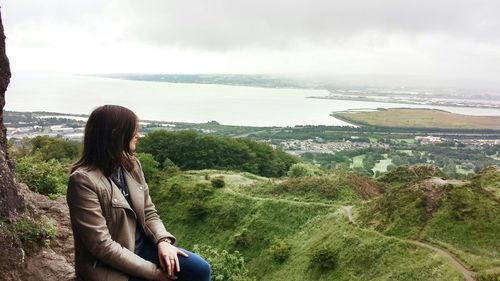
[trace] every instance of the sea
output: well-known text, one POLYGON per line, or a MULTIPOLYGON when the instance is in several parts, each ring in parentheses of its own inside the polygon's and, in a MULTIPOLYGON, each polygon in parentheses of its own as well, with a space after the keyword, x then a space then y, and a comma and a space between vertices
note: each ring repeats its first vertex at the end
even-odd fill
POLYGON ((164 82, 137 81, 62 74, 18 74, 14 73, 6 93, 5 110, 16 111, 42 111, 72 114, 89 114, 96 107, 106 104, 122 105, 131 109, 143 120, 153 120, 171 122, 183 122, 202 123, 213 121, 226 125, 259 126, 273 126, 320 125, 350 126, 350 124, 330 116, 331 112, 357 109, 367 110, 379 108, 409 107, 414 108, 434 108, 462 114, 500 116, 500 109, 419 105, 343 100, 313 99, 308 96, 327 96, 328 92, 324 90, 267 88, 205 84, 170 83, 164 82))

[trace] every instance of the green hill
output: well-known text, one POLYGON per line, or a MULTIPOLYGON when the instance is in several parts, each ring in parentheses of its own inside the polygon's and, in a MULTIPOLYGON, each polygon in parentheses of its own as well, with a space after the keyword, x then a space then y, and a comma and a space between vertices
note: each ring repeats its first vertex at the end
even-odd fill
MULTIPOLYGON (((419 180, 410 179, 406 182, 398 182, 387 187, 387 191, 381 196, 367 204, 358 217, 363 226, 387 235, 408 239, 424 240, 448 250, 456 255, 467 266, 478 273, 494 271, 500 276, 500 241, 498 237, 500 230, 500 202, 498 198, 500 174, 498 167, 491 167, 481 172, 471 182, 463 181, 445 180, 432 174, 419 180)), ((389 178, 396 175, 386 174, 389 178)))
POLYGON ((180 247, 193 248, 197 243, 232 252, 237 251, 243 255, 250 274, 258 280, 464 280, 462 274, 444 257, 427 248, 412 244, 405 239, 422 239, 446 248, 463 260, 466 266, 481 272, 491 271, 490 277, 494 278, 499 259, 498 243, 494 238, 500 226, 498 202, 483 187, 475 185, 481 178, 463 186, 448 184, 442 185, 443 180, 435 177, 436 173, 426 175, 425 168, 420 167, 416 177, 396 180, 396 175, 390 175, 379 182, 349 174, 331 174, 298 178, 271 179, 244 172, 233 172, 214 170, 203 170, 182 172, 151 185, 151 193, 159 212, 169 230, 177 236, 180 247), (358 224, 349 223, 343 206, 354 206, 354 216, 358 224), (210 184, 213 178, 223 178, 225 187, 215 188, 210 184), (435 190, 427 190, 431 184, 441 186, 435 190))

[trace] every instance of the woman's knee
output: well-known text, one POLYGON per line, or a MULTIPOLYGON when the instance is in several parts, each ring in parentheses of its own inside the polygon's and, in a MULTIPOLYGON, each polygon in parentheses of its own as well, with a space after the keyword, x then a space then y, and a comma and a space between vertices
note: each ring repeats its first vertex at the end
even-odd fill
POLYGON ((196 280, 205 281, 209 281, 211 274, 211 268, 209 264, 206 260, 194 253, 188 251, 184 251, 188 253, 189 257, 184 259, 181 266, 181 273, 182 271, 182 267, 185 266, 185 269, 189 272, 185 272, 185 274, 196 280))
POLYGON ((198 268, 199 274, 202 278, 203 276, 208 277, 206 276, 210 277, 211 273, 211 268, 208 262, 204 259, 200 257, 200 261, 198 265, 198 268))

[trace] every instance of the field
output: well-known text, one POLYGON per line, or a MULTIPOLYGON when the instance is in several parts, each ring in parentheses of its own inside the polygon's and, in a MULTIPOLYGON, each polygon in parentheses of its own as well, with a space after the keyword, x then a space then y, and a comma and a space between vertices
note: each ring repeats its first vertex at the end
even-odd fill
POLYGON ((411 127, 420 128, 442 128, 465 129, 500 129, 500 116, 474 116, 458 114, 440 110, 430 109, 395 108, 393 109, 379 109, 378 111, 362 112, 339 112, 333 113, 334 117, 359 125, 390 127, 403 127, 407 128, 411 127))

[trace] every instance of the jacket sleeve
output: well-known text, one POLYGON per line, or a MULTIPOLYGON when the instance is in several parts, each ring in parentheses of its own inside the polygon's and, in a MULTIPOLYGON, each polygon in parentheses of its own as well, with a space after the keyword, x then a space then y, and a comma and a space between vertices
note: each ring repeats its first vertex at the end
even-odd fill
POLYGON ((102 262, 129 275, 136 276, 150 280, 153 280, 157 266, 153 263, 142 258, 113 240, 106 225, 106 221, 102 213, 101 205, 96 190, 96 186, 84 172, 75 172, 70 177, 68 184, 67 198, 73 231, 77 232, 82 242, 89 252, 102 262))
MULTIPOLYGON (((156 210, 155 206, 152 201, 149 192, 148 188, 145 195, 144 209, 145 229, 149 230, 152 239, 157 243, 160 239, 167 238, 171 239, 173 244, 176 242, 175 236, 168 232, 165 227, 156 210)), ((147 185, 142 168, 139 159, 135 158, 138 164, 139 172, 142 182, 147 185)))

